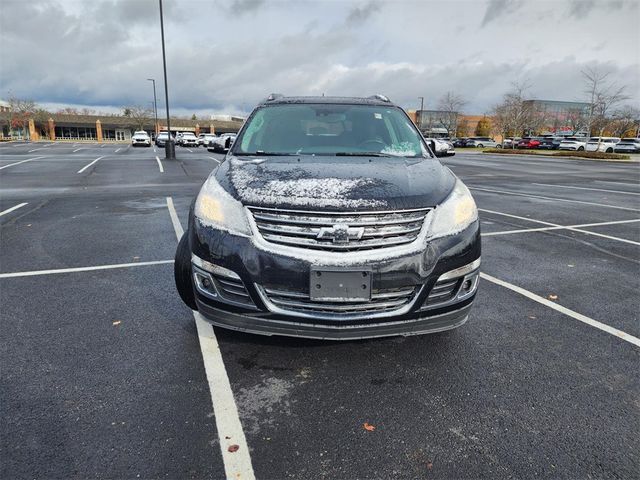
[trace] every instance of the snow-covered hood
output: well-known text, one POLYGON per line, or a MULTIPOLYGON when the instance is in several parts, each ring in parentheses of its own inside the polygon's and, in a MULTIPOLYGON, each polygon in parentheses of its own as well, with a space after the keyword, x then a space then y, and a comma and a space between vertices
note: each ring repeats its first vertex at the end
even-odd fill
POLYGON ((318 210, 376 210, 432 207, 442 202, 452 190, 455 182, 455 176, 435 159, 424 159, 414 158, 287 156, 283 157, 229 157, 213 174, 222 187, 231 195, 245 205, 252 206, 313 209, 318 210))

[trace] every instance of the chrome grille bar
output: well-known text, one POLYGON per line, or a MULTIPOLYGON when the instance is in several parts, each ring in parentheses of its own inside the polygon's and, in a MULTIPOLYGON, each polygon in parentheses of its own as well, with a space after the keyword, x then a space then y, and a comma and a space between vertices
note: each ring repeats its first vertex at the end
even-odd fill
POLYGON ((424 224, 424 220, 430 208, 376 212, 321 212, 279 209, 260 207, 248 207, 252 215, 259 233, 267 242, 307 249, 342 252, 387 248, 412 242, 417 238, 424 224), (337 238, 336 229, 347 229, 347 240, 337 238))

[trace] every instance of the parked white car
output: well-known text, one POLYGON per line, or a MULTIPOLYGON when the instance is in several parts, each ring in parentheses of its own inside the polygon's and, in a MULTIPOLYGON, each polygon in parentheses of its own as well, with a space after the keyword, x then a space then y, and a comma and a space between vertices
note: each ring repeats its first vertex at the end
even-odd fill
POLYGON ((131 138, 131 142, 132 146, 142 146, 151 147, 151 138, 146 131, 135 131, 131 138))
POLYGON ((202 145, 206 148, 208 146, 210 142, 216 138, 216 135, 212 133, 207 133, 205 134, 200 134, 198 138, 198 145, 202 145))
POLYGON ((615 146, 614 151, 618 153, 640 153, 640 138, 624 138, 615 146))
POLYGON ((227 134, 223 134, 214 138, 208 145, 206 150, 216 152, 222 153, 226 153, 230 147, 233 143, 236 137, 236 133, 229 133, 227 134))
POLYGON ((598 151, 600 152, 613 153, 616 146, 620 141, 620 138, 616 137, 591 137, 587 143, 585 150, 593 152, 598 151))
POLYGON ((183 132, 178 136, 177 141, 178 145, 185 147, 198 147, 198 140, 193 132, 183 132))
POLYGON ((501 147, 501 144, 488 137, 472 137, 467 140, 465 146, 468 147, 480 147, 478 148, 487 147, 501 147))
POLYGON ((451 156, 455 155, 454 145, 450 142, 442 139, 434 138, 424 138, 431 146, 435 153, 437 157, 444 156, 451 156))
POLYGON ((560 150, 581 151, 585 151, 586 142, 586 138, 574 137, 567 137, 561 141, 558 148, 560 150))

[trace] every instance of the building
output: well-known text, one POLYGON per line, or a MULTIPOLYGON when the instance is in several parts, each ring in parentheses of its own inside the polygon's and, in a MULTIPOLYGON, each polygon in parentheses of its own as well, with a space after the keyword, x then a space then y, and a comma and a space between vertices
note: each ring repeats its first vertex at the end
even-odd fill
MULTIPOLYGON (((53 140, 96 141, 100 142, 115 141, 130 141, 133 132, 137 130, 144 130, 154 137, 157 131, 166 130, 166 120, 159 119, 158 125, 154 125, 154 119, 144 119, 140 120, 129 117, 114 115, 85 115, 53 114, 16 120, 9 111, 0 111, 0 138, 15 137, 34 140, 46 139, 53 140), (12 129, 12 118, 14 124, 12 129)), ((201 120, 171 119, 171 132, 190 131, 198 135, 202 133, 236 133, 243 123, 237 120, 201 120)))
POLYGON ((529 107, 541 117, 544 125, 539 133, 549 133, 570 135, 575 134, 582 130, 586 129, 590 107, 590 103, 580 102, 532 99, 523 101, 524 105, 529 107))

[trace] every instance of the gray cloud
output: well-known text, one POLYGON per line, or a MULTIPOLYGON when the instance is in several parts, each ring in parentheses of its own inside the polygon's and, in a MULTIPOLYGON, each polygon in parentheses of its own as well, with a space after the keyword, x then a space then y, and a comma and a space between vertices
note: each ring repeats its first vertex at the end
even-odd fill
POLYGON ((355 6, 351 8, 346 18, 346 22, 349 24, 359 24, 364 22, 376 13, 380 11, 382 5, 380 1, 376 0, 372 0, 360 6, 355 6))
MULTIPOLYGON (((366 95, 383 92, 405 107, 415 108, 418 96, 426 96, 428 108, 435 107, 438 97, 450 89, 468 98, 470 113, 483 113, 496 103, 513 80, 526 77, 532 79, 532 95, 552 99, 576 100, 581 88, 579 71, 588 65, 599 65, 612 71, 612 79, 628 85, 636 103, 640 103, 638 32, 632 16, 604 11, 579 21, 547 15, 546 21, 525 27, 509 20, 487 24, 481 31, 475 26, 488 6, 471 4, 465 17, 450 2, 415 4, 410 15, 401 9, 385 7, 383 22, 372 16, 379 7, 361 3, 273 2, 238 20, 220 21, 227 11, 224 6, 199 1, 192 3, 165 0, 169 91, 173 112, 205 114, 225 111, 229 113, 245 112, 272 91, 288 94, 366 95), (450 22, 433 21, 424 29, 424 21, 437 8, 439 19, 455 18, 455 23, 467 28, 452 36, 450 22), (348 18, 353 13, 352 22, 334 20, 348 18)), ((156 78, 159 90, 163 87, 156 0, 75 2, 56 0, 32 2, 5 0, 0 18, 1 65, 0 98, 9 92, 44 103, 87 105, 109 109, 128 104, 144 104, 153 99, 149 78, 156 78)), ((522 17, 535 19, 539 13, 555 12, 553 4, 521 4, 522 17)))
POLYGON ((485 12, 481 25, 483 27, 494 21, 499 20, 500 18, 516 11, 523 1, 519 0, 489 0, 485 12))
POLYGON ((265 4, 265 0, 234 0, 229 7, 229 11, 241 15, 258 9, 265 4))

